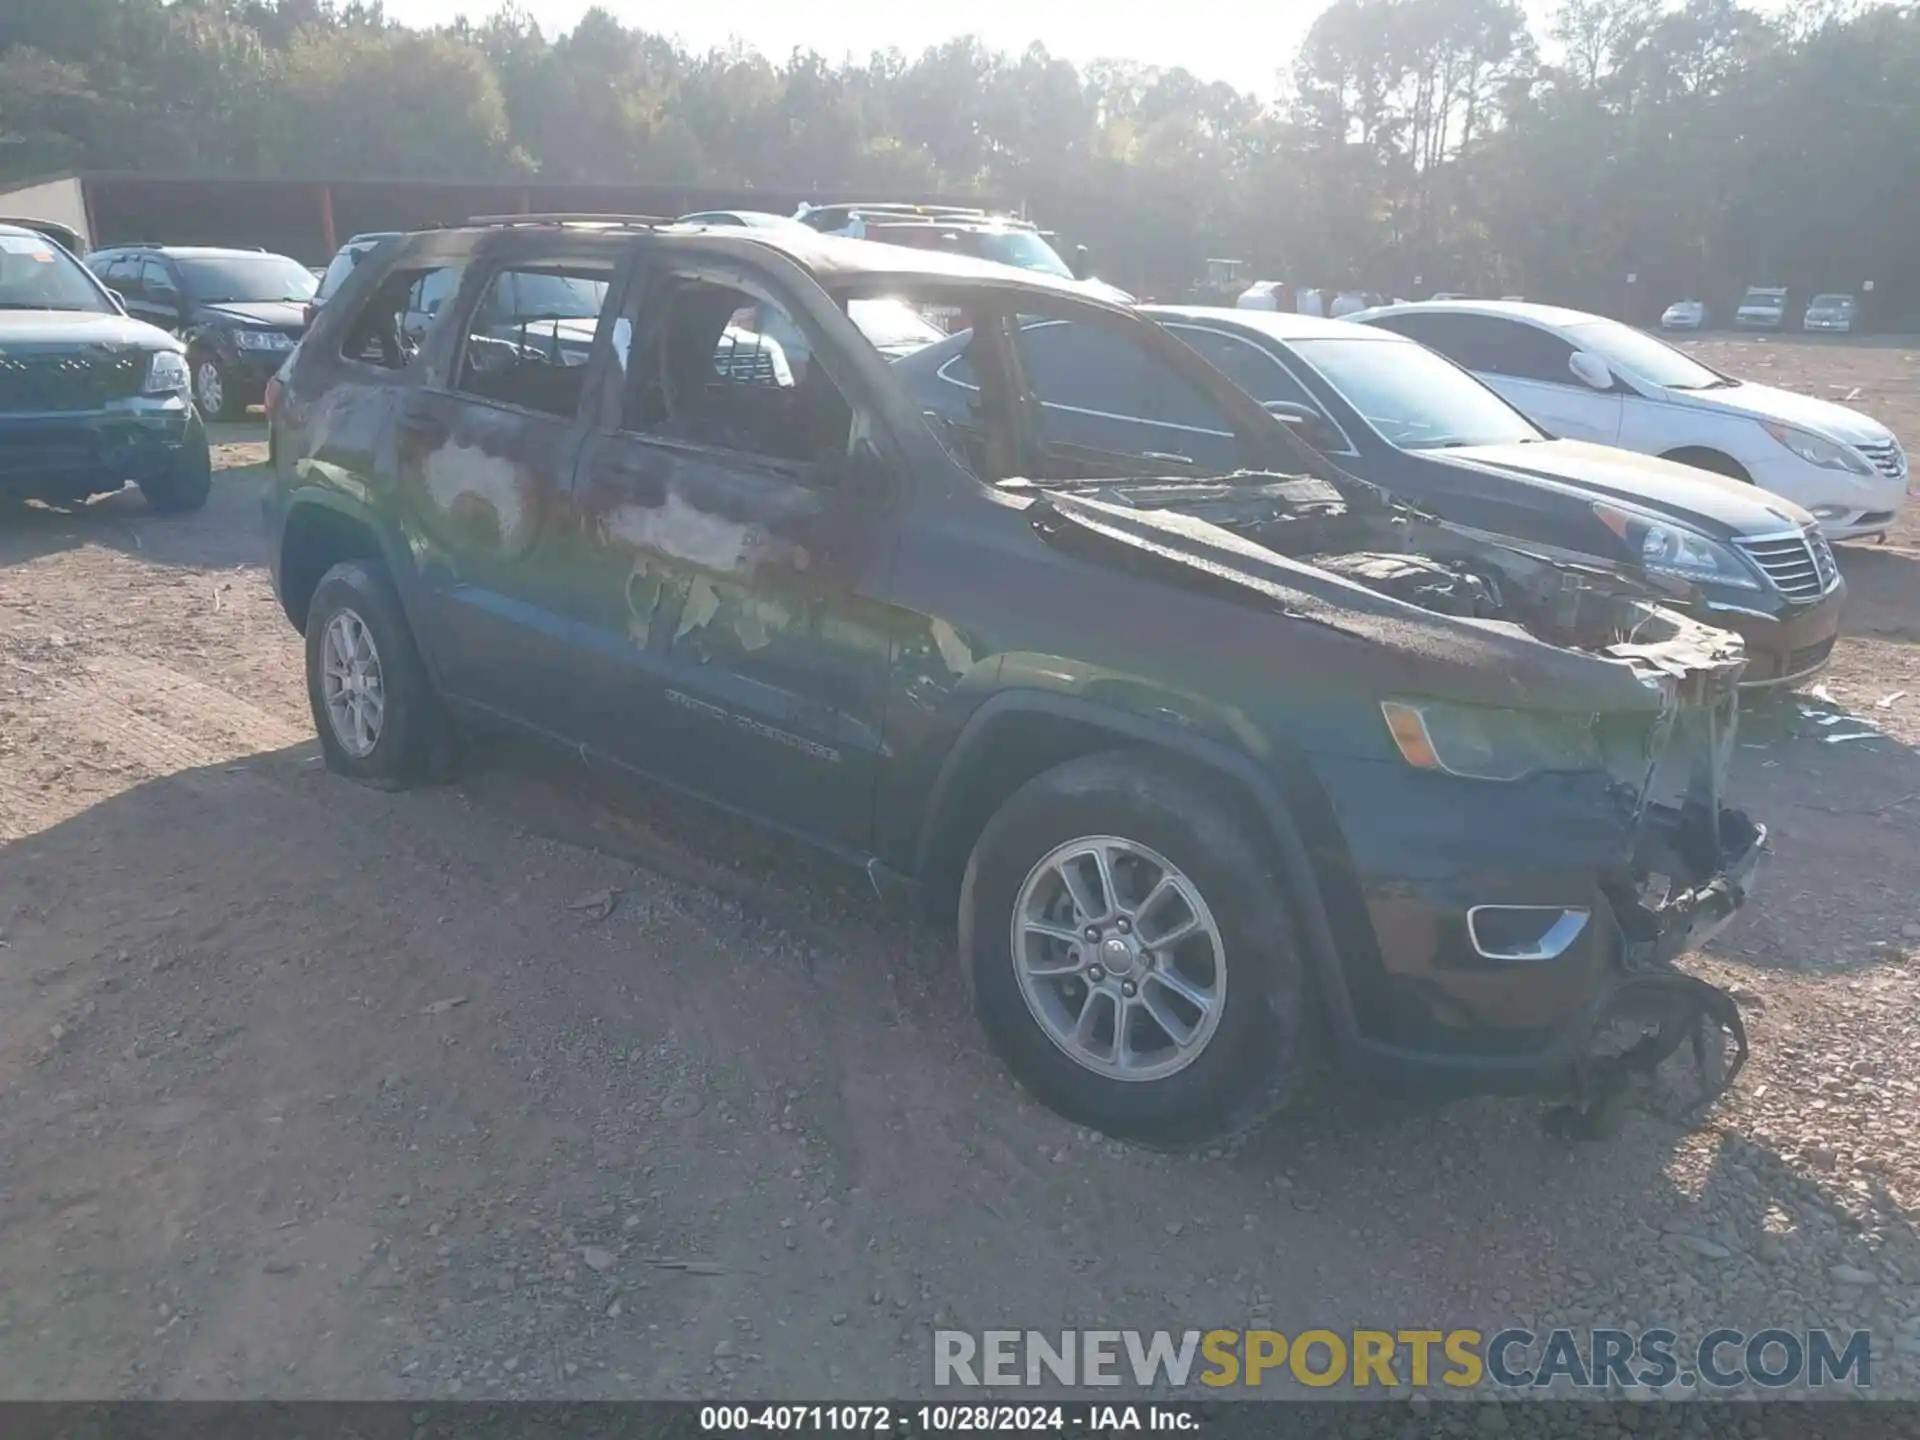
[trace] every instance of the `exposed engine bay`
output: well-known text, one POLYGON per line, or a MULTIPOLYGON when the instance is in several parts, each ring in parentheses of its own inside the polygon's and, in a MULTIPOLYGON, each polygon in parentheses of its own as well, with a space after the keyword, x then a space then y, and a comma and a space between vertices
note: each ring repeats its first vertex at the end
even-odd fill
POLYGON ((1035 523, 1045 529, 1051 517, 1089 523, 1073 502, 1093 500, 1092 510, 1178 518, 1177 532, 1198 539, 1200 527, 1211 528, 1305 567, 1421 610, 1530 636, 1551 646, 1627 662, 1648 674, 1692 680, 1690 699, 1720 694, 1736 683, 1745 658, 1742 640, 1663 606, 1664 593, 1625 571, 1594 560, 1467 529, 1400 504, 1358 481, 1344 487, 1320 478, 1245 474, 1220 480, 1128 480, 1108 482, 1006 482, 1002 488, 1043 490, 1047 500, 1035 523))

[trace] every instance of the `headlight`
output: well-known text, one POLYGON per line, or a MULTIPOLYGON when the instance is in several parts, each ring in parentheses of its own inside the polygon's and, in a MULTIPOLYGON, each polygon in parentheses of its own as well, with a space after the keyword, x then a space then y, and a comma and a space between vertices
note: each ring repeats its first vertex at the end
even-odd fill
POLYGON ((174 351, 159 351, 152 355, 141 393, 152 395, 184 393, 190 389, 189 371, 184 356, 174 351))
POLYGON ((1856 474, 1871 475, 1876 473, 1870 463, 1851 447, 1808 432, 1772 422, 1761 422, 1764 430, 1774 439, 1800 458, 1817 467, 1848 471, 1856 474))
POLYGON ((1757 590, 1763 587, 1751 571, 1730 549, 1695 531, 1598 503, 1592 507, 1597 517, 1622 540, 1647 572, 1685 579, 1697 583, 1709 582, 1732 587, 1757 590))
POLYGON ((277 331, 253 330, 242 329, 233 332, 236 346, 241 349, 250 350, 280 350, 290 348, 293 343, 289 337, 277 331))
POLYGON ((1603 762, 1595 732, 1595 715, 1545 714, 1426 701, 1389 700, 1380 705, 1389 731, 1405 762, 1417 768, 1490 781, 1515 781, 1541 771, 1602 769, 1603 762))

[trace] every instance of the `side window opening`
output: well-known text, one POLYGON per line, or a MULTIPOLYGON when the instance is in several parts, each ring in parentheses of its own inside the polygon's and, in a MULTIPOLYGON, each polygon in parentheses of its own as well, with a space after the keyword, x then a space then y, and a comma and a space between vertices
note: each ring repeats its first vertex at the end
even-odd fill
POLYGON ((831 461, 849 453, 853 409, 813 353, 802 326, 778 302, 728 286, 675 276, 651 297, 641 322, 621 424, 630 431, 753 454, 768 459, 802 466, 831 461))
POLYGON ((1281 401, 1318 406, 1294 378, 1272 357, 1249 342, 1214 330, 1191 326, 1168 325, 1169 330, 1219 369, 1256 400, 1266 403, 1281 401))
POLYGON ((141 270, 141 284, 148 298, 178 299, 179 290, 164 262, 154 257, 145 257, 141 270))
MULTIPOLYGON (((488 285, 467 322, 454 389, 475 397, 572 419, 579 411, 593 340, 610 290, 613 265, 577 264, 517 267, 499 272, 488 285)), ((424 308, 434 298, 424 293, 418 299, 424 308)))
POLYGON ((1138 458, 1149 468, 1177 465, 1224 474, 1238 467, 1240 442, 1234 424, 1215 402, 1170 360, 1146 349, 1131 336, 1093 322, 1045 320, 1021 325, 1021 364, 1028 384, 1041 408, 1041 438, 1049 453, 1049 479, 1075 474, 1073 451, 1085 448, 1138 458))
POLYGON ((419 351, 432 316, 418 308, 429 285, 448 295, 457 290, 461 269, 459 265, 398 268, 387 273, 344 330, 340 353, 345 359, 393 370, 405 369, 419 351))

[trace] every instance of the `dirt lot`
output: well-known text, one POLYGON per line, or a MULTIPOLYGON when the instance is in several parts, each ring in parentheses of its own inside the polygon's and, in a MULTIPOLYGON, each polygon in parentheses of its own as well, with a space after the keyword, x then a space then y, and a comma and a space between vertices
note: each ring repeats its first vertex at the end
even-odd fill
MULTIPOLYGON (((1075 1130, 1023 1098, 991 1058, 964 1007, 946 934, 887 914, 849 877, 689 806, 565 763, 498 749, 457 786, 390 797, 328 777, 309 738, 299 644, 270 599, 256 528, 258 434, 237 430, 206 513, 161 520, 128 493, 71 516, 35 509, 0 527, 0 1344, 0 1397, 899 1395, 929 1390, 931 1327, 1483 1326, 1871 1327, 1877 1393, 1920 1394, 1920 902, 1920 504, 1892 544, 1843 550, 1855 606, 1829 691, 1885 735, 1847 742, 1787 704, 1749 719, 1737 794, 1774 828, 1776 854, 1755 907, 1699 965, 1747 998, 1756 1059, 1738 1093, 1694 1134, 1642 1117, 1617 1142, 1573 1149, 1542 1135, 1536 1106, 1487 1100, 1430 1115, 1336 1096, 1221 1156, 1147 1156, 1075 1130)), ((1726 367, 1860 405, 1920 441, 1920 351, 1773 341, 1702 341, 1726 367)))

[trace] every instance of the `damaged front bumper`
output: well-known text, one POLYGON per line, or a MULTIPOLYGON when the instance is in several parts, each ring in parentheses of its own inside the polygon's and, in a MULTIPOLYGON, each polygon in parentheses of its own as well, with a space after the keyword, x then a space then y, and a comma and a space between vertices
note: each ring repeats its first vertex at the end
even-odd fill
MULTIPOLYGON (((1732 745, 1737 671, 1695 691, 1672 715, 1659 773, 1684 772, 1680 793, 1671 801, 1649 801, 1646 788, 1623 810, 1620 785, 1608 793, 1568 778, 1522 798, 1518 791, 1443 844, 1419 801, 1403 801, 1396 815, 1397 841, 1350 813, 1344 822, 1362 878, 1374 949, 1349 943, 1341 970, 1355 1071, 1415 1083, 1426 1093, 1531 1093, 1563 1104, 1548 1117, 1555 1132, 1584 1139, 1609 1134, 1635 1103, 1685 1124, 1727 1090, 1747 1059, 1747 1036, 1733 995, 1675 967, 1676 960, 1711 943, 1754 894, 1767 850, 1767 829, 1720 800, 1732 745), (1665 1061, 1689 1044, 1696 1064, 1688 1076, 1656 1075, 1665 1061)), ((1459 796, 1435 794, 1451 808, 1459 796)))
POLYGON ((1598 1138, 1615 1133, 1637 1089, 1651 1093, 1659 1067, 1686 1042, 1692 1047, 1693 1078, 1678 1094, 1651 1101, 1671 1119, 1688 1122, 1731 1087, 1748 1058, 1748 1040, 1738 1003, 1730 992, 1672 967, 1677 957, 1704 947, 1724 929, 1752 895, 1766 852, 1767 830, 1736 809, 1707 810, 1661 805, 1647 813, 1634 871, 1635 887, 1610 895, 1610 912, 1618 934, 1620 975, 1586 1022, 1573 1032, 1565 1103, 1548 1114, 1548 1128, 1569 1138, 1598 1138), (1667 893, 1650 901, 1645 886, 1657 878, 1667 893))

